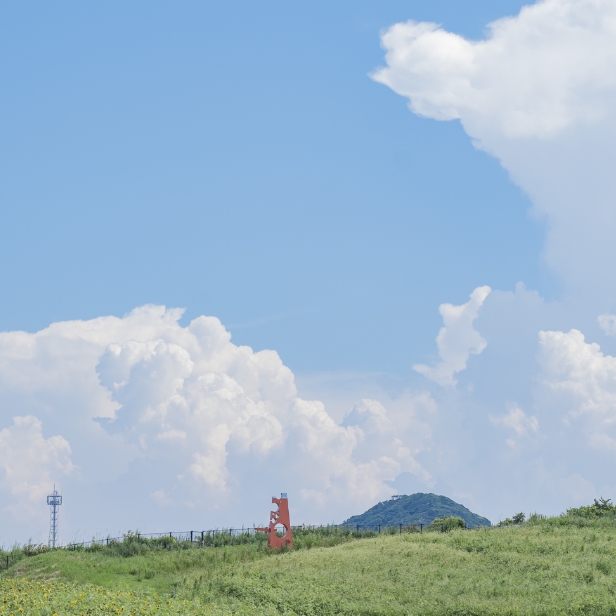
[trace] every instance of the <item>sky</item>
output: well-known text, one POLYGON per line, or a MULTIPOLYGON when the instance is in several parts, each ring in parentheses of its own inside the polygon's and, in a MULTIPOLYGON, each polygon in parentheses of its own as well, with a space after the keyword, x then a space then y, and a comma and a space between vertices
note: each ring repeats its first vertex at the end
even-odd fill
POLYGON ((293 523, 337 523, 397 493, 434 492, 453 498, 495 522, 518 511, 555 514, 599 496, 616 497, 610 470, 616 450, 616 316, 614 179, 616 85, 615 0, 543 0, 529 5, 511 0, 341 1, 334 4, 153 2, 89 4, 28 2, 0 7, 0 230, 0 544, 48 540, 47 495, 55 483, 61 490, 60 539, 66 541, 136 530, 151 532, 263 524, 273 495, 288 492, 293 523))

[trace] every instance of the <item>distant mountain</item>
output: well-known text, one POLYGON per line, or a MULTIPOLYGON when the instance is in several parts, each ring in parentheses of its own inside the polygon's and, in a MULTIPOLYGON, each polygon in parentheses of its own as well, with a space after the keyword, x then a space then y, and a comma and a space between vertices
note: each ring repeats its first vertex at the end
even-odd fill
POLYGON ((376 505, 360 515, 353 516, 344 522, 344 526, 376 527, 380 524, 383 528, 402 524, 406 526, 414 523, 428 525, 436 518, 447 516, 456 516, 462 518, 466 523, 468 527, 491 526, 491 521, 472 512, 462 505, 446 497, 433 494, 418 493, 411 495, 394 496, 391 500, 382 502, 376 505))

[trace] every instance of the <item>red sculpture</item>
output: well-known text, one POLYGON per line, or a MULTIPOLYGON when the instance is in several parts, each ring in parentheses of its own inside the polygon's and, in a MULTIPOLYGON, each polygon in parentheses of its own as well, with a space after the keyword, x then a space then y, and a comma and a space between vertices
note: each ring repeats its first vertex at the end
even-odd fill
POLYGON ((272 496, 272 502, 278 506, 278 510, 270 512, 270 520, 269 527, 263 528, 255 528, 255 531, 268 532, 268 546, 273 549, 279 549, 285 546, 292 547, 292 534, 288 506, 288 499, 286 493, 282 493, 280 500, 272 496), (278 537, 277 532, 284 532, 283 536, 278 537), (276 529, 277 526, 281 526, 282 528, 276 529))

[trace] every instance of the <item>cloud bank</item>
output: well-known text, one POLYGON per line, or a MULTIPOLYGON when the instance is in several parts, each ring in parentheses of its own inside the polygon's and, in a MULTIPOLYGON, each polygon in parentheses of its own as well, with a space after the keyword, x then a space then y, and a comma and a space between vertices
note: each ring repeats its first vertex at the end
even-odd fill
MULTIPOLYGON (((524 400, 524 386, 505 393, 491 391, 494 381, 508 373, 497 357, 511 354, 511 342, 493 335, 489 322, 503 318, 503 293, 481 287, 461 306, 444 305, 440 308, 445 324, 437 339, 441 362, 424 372, 423 386, 393 398, 381 390, 385 404, 372 397, 358 400, 337 423, 321 401, 299 398, 293 374, 273 350, 257 351, 231 343, 231 335, 215 317, 199 317, 187 325, 179 323, 183 311, 146 305, 125 316, 56 323, 37 333, 7 332, 0 334, 0 480, 2 540, 46 540, 47 514, 44 498, 56 481, 65 495, 60 526, 64 540, 135 529, 155 531, 261 523, 269 510, 269 495, 288 490, 295 522, 337 522, 397 492, 430 491, 447 494, 494 519, 520 509, 556 512, 614 488, 608 461, 616 454, 616 359, 585 340, 580 331, 535 330, 532 356, 520 355, 519 362, 533 362, 537 369, 526 384, 533 393, 524 400), (472 351, 478 356, 470 365, 467 361, 472 351)), ((534 295, 521 287, 510 297, 514 314, 534 295)))
POLYGON ((282 491, 290 492, 296 521, 326 521, 355 512, 395 492, 386 482, 407 471, 430 477, 404 443, 382 404, 365 399, 350 410, 340 425, 333 420, 320 401, 299 399, 293 374, 274 350, 257 351, 231 343, 231 336, 216 317, 199 317, 184 327, 178 323, 183 311, 146 305, 121 318, 112 317, 57 323, 37 333, 7 332, 0 334, 0 402, 4 426, 0 426, 0 490, 7 505, 1 510, 3 528, 17 528, 26 510, 40 522, 47 517, 43 499, 56 480, 66 492, 65 506, 81 516, 79 530, 102 531, 100 517, 120 528, 143 526, 144 519, 153 525, 181 523, 205 528, 258 521, 267 516, 270 495, 282 491), (152 511, 144 516, 144 501, 152 511), (132 507, 141 519, 134 519, 132 507))

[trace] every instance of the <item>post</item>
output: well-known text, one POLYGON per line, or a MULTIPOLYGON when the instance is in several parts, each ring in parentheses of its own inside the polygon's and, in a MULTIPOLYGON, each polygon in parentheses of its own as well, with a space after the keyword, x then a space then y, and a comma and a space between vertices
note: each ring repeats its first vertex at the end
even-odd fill
POLYGON ((190 531, 190 541, 192 545, 193 539, 193 531, 190 531))
POLYGON ((357 526, 357 533, 359 533, 359 529, 360 525, 359 524, 355 525, 357 526))
POLYGON ((6 559, 6 568, 8 571, 9 565, 9 557, 7 554, 6 559))
POLYGON ((402 523, 400 523, 399 527, 400 525, 400 534, 402 534, 402 523))
POLYGON ((420 534, 422 534, 423 530, 423 524, 420 524, 420 534))
POLYGON ((203 546, 204 543, 204 531, 201 531, 201 542, 203 546))
POLYGON ((381 524, 379 524, 378 527, 378 532, 380 535, 381 529, 381 524))

